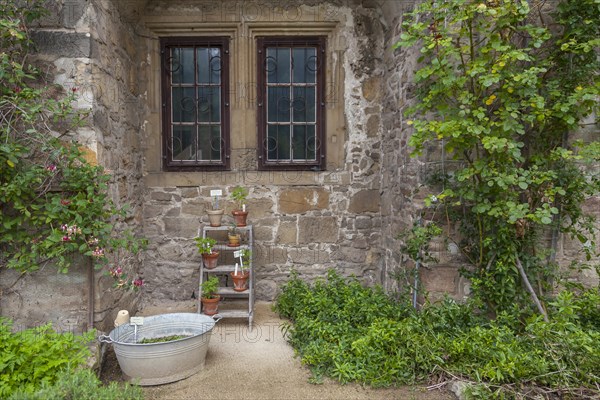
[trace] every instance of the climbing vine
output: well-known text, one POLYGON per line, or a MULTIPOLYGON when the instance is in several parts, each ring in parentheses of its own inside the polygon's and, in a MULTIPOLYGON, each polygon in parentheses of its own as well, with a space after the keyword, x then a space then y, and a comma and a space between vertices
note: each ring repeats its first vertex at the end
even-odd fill
MULTIPOLYGON (((90 258, 98 269, 109 264, 107 257, 119 251, 137 252, 143 243, 127 230, 116 228, 123 226, 127 213, 127 207, 117 207, 109 198, 108 187, 111 178, 109 172, 86 161, 81 147, 69 137, 75 129, 85 123, 85 114, 73 108, 72 104, 78 94, 75 87, 66 94, 61 86, 48 84, 42 72, 34 66, 30 56, 31 43, 28 25, 43 14, 44 10, 40 1, 19 2, 0 0, 0 267, 13 268, 24 272, 38 269, 47 263, 54 265, 62 272, 67 272, 72 264, 82 256, 90 258)), ((121 286, 136 287, 141 285, 141 280, 127 278, 121 266, 112 266, 111 273, 121 286)))
POLYGON ((589 165, 600 160, 600 142, 596 131, 593 138, 585 143, 576 139, 586 120, 597 109, 600 90, 597 50, 600 43, 600 0, 568 0, 560 2, 553 14, 547 15, 540 9, 532 10, 527 1, 513 0, 475 1, 424 1, 405 19, 399 47, 417 47, 420 52, 420 68, 416 72, 417 100, 408 113, 414 130, 410 141, 416 156, 432 145, 441 146, 454 160, 454 168, 442 177, 440 191, 429 198, 429 204, 442 208, 450 220, 457 221, 461 231, 460 248, 475 269, 464 273, 471 279, 474 294, 493 313, 533 304, 541 314, 546 315, 544 298, 552 281, 559 278, 543 239, 554 230, 578 239, 588 260, 596 254, 594 220, 582 211, 582 201, 600 191, 599 177, 589 165))

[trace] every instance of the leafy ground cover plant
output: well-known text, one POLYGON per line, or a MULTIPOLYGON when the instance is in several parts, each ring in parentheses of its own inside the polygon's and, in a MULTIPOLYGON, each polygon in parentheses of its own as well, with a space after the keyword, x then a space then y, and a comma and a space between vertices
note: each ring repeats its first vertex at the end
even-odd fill
POLYGON ((380 288, 363 287, 356 279, 345 279, 330 270, 326 280, 318 280, 313 284, 306 283, 295 274, 284 287, 274 307, 280 315, 290 320, 283 327, 287 338, 304 364, 313 372, 313 382, 320 382, 325 375, 343 382, 353 381, 376 386, 399 385, 458 378, 473 383, 468 390, 472 398, 534 398, 549 399, 555 396, 583 399, 597 396, 600 383, 600 349, 596 344, 600 337, 597 326, 599 290, 591 289, 577 296, 570 292, 563 292, 549 306, 549 322, 534 314, 524 323, 514 314, 502 312, 495 321, 483 316, 476 302, 460 304, 448 299, 437 305, 425 305, 419 313, 411 307, 409 301, 399 301, 384 294, 380 288))
POLYGON ((12 331, 12 321, 0 317, 0 398, 7 398, 18 389, 23 393, 32 393, 44 384, 54 384, 57 380, 60 373, 68 368, 75 369, 85 363, 90 354, 88 347, 89 342, 94 339, 94 330, 82 335, 75 335, 71 333, 56 333, 49 324, 36 328, 24 330, 14 333, 12 331))
POLYGON ((90 331, 82 335, 55 332, 50 324, 13 333, 12 321, 0 317, 0 398, 14 400, 60 400, 75 399, 80 400, 91 399, 113 400, 128 399, 135 400, 143 398, 141 388, 127 384, 119 385, 113 382, 105 387, 94 373, 85 366, 90 354, 88 344, 95 339, 95 331, 90 331))
POLYGON ((111 382, 108 386, 104 386, 95 374, 90 369, 81 369, 75 370, 67 369, 57 375, 56 383, 52 384, 43 383, 41 388, 32 393, 25 392, 20 389, 11 395, 8 400, 88 400, 139 400, 143 399, 143 391, 139 386, 128 384, 120 385, 115 382, 111 382))

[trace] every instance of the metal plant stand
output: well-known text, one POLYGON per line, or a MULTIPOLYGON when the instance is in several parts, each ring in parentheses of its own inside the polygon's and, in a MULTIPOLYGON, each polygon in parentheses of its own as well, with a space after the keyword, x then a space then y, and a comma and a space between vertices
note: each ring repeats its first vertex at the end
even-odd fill
MULTIPOLYGON (((233 290, 233 283, 228 275, 235 270, 235 261, 231 264, 223 264, 219 263, 215 269, 206 269, 202 260, 200 264, 199 289, 198 302, 198 314, 202 311, 201 299, 202 295, 202 284, 205 278, 208 279, 208 274, 212 274, 224 276, 225 286, 219 286, 218 293, 222 298, 228 298, 236 300, 246 300, 247 307, 241 308, 219 310, 218 314, 223 318, 247 318, 250 331, 252 329, 254 305, 254 282, 253 253, 249 258, 249 272, 250 272, 247 291, 240 292, 233 290)), ((220 252, 219 260, 225 259, 225 252, 232 252, 240 250, 253 250, 253 229, 251 224, 244 227, 236 227, 242 238, 241 246, 233 247, 221 244, 214 246, 214 249, 220 252)), ((201 228, 203 238, 212 237, 211 234, 226 233, 229 228, 225 226, 213 227, 206 225, 201 228)))

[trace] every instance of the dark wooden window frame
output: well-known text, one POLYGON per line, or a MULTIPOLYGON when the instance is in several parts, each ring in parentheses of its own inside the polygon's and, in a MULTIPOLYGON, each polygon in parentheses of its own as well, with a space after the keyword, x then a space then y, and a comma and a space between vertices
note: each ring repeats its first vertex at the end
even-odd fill
POLYGON ((257 153, 259 169, 264 170, 310 170, 317 171, 324 170, 326 165, 325 102, 326 38, 322 36, 262 36, 257 38, 257 107, 258 144, 257 153), (313 46, 317 48, 318 60, 319 65, 316 77, 316 134, 316 161, 269 161, 267 145, 267 106, 266 102, 267 96, 266 91, 267 87, 264 69, 266 62, 266 48, 275 46, 292 47, 300 47, 313 46))
POLYGON ((230 116, 229 85, 230 76, 229 71, 229 37, 161 37, 160 42, 161 60, 162 122, 162 154, 164 171, 196 171, 229 170, 230 166, 230 116), (220 104, 221 110, 221 160, 217 162, 198 161, 194 162, 187 161, 185 162, 173 160, 170 145, 172 133, 171 128, 171 114, 172 110, 170 78, 168 65, 170 57, 170 49, 176 47, 217 47, 221 48, 222 65, 221 76, 221 100, 220 104))

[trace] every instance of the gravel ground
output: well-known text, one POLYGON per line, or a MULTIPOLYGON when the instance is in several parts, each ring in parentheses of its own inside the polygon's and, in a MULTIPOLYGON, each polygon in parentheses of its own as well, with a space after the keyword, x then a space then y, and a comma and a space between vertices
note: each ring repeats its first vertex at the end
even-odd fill
MULTIPOLYGON (((254 329, 250 331, 246 320, 222 320, 213 329, 204 370, 186 379, 169 384, 143 388, 146 400, 225 399, 338 399, 377 400, 381 399, 412 400, 451 400, 456 398, 450 392, 443 390, 428 391, 420 386, 408 387, 373 389, 354 384, 343 385, 327 380, 322 384, 317 385, 309 383, 310 372, 294 356, 293 350, 284 339, 279 326, 282 321, 271 310, 271 304, 260 302, 255 305, 255 318, 254 329)), ((123 381, 112 347, 108 352, 102 371, 102 381, 123 381)), ((195 312, 195 302, 170 306, 147 306, 137 315, 152 315, 171 312, 195 312)))

